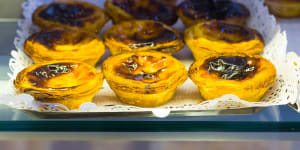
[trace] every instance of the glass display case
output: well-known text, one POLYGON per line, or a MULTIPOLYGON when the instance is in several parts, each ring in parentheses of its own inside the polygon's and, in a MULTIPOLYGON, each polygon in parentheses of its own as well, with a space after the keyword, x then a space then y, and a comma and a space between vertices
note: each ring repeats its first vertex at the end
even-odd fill
MULTIPOLYGON (((194 140, 262 140, 275 139, 296 140, 300 140, 300 115, 296 110, 296 106, 291 105, 275 106, 264 108, 259 108, 250 114, 232 115, 224 114, 220 115, 182 116, 170 116, 165 118, 149 117, 131 117, 121 116, 112 118, 108 117, 95 117, 91 116, 87 118, 77 119, 59 119, 55 118, 49 119, 40 119, 32 116, 20 110, 17 110, 5 105, 0 105, 0 139, 22 139, 26 138, 35 139, 92 139, 96 138, 101 139, 119 139, 128 138, 127 134, 130 132, 129 139, 140 140, 185 140, 189 139, 194 140)), ((0 54, 0 87, 4 89, 8 83, 9 62, 11 49, 15 49, 14 40, 18 26, 18 20, 21 16, 21 1, 0 1, 0 11, 7 5, 12 5, 15 9, 6 9, 4 13, 0 13, 0 43, 1 47, 0 54)), ((300 33, 300 19, 277 19, 278 23, 287 34, 288 44, 287 51, 295 51, 300 56, 300 49, 298 45, 300 41, 299 35, 300 33)), ((0 91, 0 95, 5 94, 5 90, 0 91)))

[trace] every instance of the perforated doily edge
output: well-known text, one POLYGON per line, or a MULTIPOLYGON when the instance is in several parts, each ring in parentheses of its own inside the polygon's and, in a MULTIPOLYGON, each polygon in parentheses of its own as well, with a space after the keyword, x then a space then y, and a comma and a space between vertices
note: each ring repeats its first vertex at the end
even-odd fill
POLYGON ((296 108, 299 113, 300 113, 300 57, 296 52, 292 51, 287 54, 287 59, 286 61, 291 64, 292 64, 293 68, 293 71, 297 72, 296 73, 297 80, 293 82, 296 82, 297 84, 298 93, 297 94, 297 98, 289 104, 297 105, 296 106, 298 107, 296 108))

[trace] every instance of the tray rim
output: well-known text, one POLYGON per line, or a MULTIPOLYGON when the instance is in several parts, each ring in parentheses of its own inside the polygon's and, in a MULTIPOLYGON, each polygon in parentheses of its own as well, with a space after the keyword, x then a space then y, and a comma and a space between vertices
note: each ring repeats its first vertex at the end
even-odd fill
POLYGON ((23 112, 31 116, 32 117, 42 119, 73 119, 94 118, 120 118, 147 117, 153 117, 162 118, 179 116, 183 116, 187 117, 192 116, 210 116, 231 115, 241 115, 254 114, 262 112, 266 107, 247 107, 243 108, 234 108, 228 109, 200 110, 173 110, 168 113, 161 116, 155 115, 152 110, 146 111, 140 111, 136 112, 132 111, 112 112, 60 112, 62 111, 55 112, 47 111, 43 112, 35 110, 23 109, 15 109, 23 112))

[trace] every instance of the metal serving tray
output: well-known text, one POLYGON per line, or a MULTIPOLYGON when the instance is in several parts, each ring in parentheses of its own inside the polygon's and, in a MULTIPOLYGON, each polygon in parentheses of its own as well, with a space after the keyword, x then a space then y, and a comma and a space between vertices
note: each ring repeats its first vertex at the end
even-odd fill
MULTIPOLYGON (((27 114, 34 118, 43 119, 73 119, 94 118, 113 118, 134 117, 158 117, 160 116, 155 115, 152 111, 128 112, 124 111, 125 112, 42 112, 31 110, 24 110, 24 109, 20 111, 22 111, 27 114)), ((263 109, 264 111, 265 107, 250 107, 246 108, 233 109, 219 110, 188 110, 172 111, 166 116, 162 116, 160 117, 174 116, 206 116, 227 115, 242 115, 260 113, 263 109)))

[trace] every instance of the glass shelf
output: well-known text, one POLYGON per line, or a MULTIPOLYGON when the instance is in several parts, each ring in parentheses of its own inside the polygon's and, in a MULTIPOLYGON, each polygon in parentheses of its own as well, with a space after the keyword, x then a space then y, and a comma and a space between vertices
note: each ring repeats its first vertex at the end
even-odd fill
MULTIPOLYGON (((233 115, 215 116, 181 117, 155 118, 152 117, 146 118, 101 118, 79 119, 39 119, 33 118, 21 111, 16 110, 4 105, 0 105, 0 133, 1 131, 0 139, 4 137, 18 137, 18 133, 28 134, 44 132, 66 132, 70 133, 101 132, 194 132, 192 133, 201 132, 209 133, 213 132, 222 133, 225 139, 227 135, 223 132, 229 132, 237 134, 247 132, 244 136, 250 136, 254 139, 250 132, 260 133, 267 132, 265 138, 267 138, 269 133, 283 132, 283 137, 277 136, 280 138, 291 139, 291 136, 285 132, 291 132, 294 138, 300 139, 300 134, 296 133, 300 131, 300 114, 288 106, 277 106, 266 108, 260 113, 249 115, 233 115)), ((0 23, 0 43, 1 47, 0 54, 0 87, 5 87, 8 78, 6 73, 9 71, 8 64, 10 51, 14 48, 13 41, 17 25, 17 21, 4 21, 0 23)), ((300 49, 297 45, 300 41, 299 34, 300 36, 300 19, 293 19, 289 20, 278 20, 283 29, 287 31, 289 43, 288 50, 292 50, 300 54, 300 49)), ((265 134, 255 134, 263 139, 265 134)), ((164 136, 172 138, 173 134, 167 134, 164 136)), ((6 91, 1 89, 0 94, 2 94, 6 91)), ((242 136, 236 136, 237 140, 243 137, 242 136)), ((189 135, 183 134, 181 136, 187 136, 189 135)), ((181 134, 177 135, 179 138, 181 134)))

